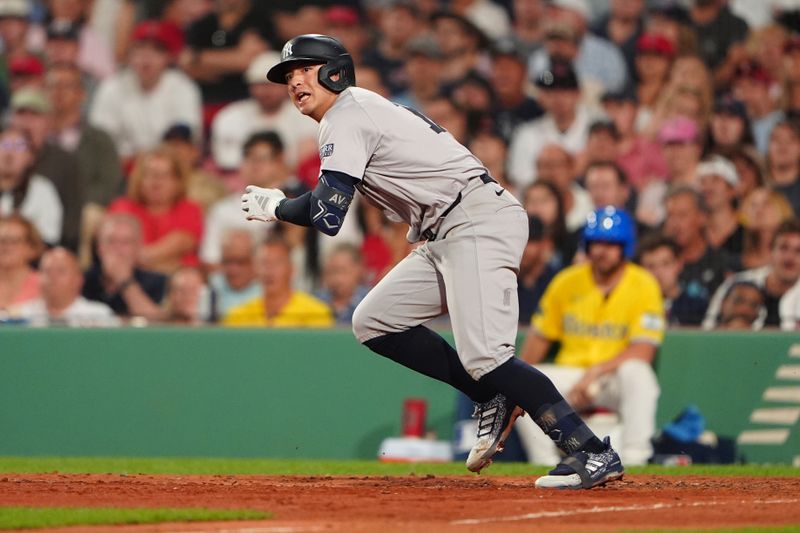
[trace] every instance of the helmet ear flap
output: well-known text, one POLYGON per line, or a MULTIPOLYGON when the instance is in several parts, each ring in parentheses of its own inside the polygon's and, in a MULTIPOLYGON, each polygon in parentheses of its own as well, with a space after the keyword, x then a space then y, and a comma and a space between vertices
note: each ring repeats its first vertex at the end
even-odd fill
POLYGON ((318 73, 318 77, 320 84, 337 94, 345 90, 347 87, 355 85, 355 73, 352 61, 342 57, 330 60, 319 69, 318 73), (339 80, 333 80, 332 76, 338 74, 339 80))

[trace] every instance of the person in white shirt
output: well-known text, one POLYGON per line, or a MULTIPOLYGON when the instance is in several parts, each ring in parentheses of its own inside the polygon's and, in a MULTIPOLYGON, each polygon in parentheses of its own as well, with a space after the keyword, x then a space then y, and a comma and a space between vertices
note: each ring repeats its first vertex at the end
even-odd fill
POLYGON ((158 145, 164 133, 174 123, 185 123, 195 132, 201 131, 201 96, 197 84, 180 71, 169 67, 182 46, 180 35, 175 36, 173 26, 157 21, 145 21, 137 25, 132 34, 133 43, 129 56, 127 68, 103 81, 97 91, 89 113, 89 122, 94 126, 104 130, 111 135, 122 158, 129 161, 137 155, 158 145))
POLYGON ((18 127, 10 127, 0 132, 0 217, 5 217, 17 212, 32 222, 46 243, 51 244, 58 243, 62 235, 63 206, 55 186, 50 180, 33 172, 34 156, 34 148, 29 136, 18 127))
POLYGON ((539 90, 539 102, 546 112, 544 116, 518 126, 512 135, 509 151, 508 170, 510 180, 521 190, 537 179, 535 164, 539 151, 548 144, 558 144, 573 155, 579 154, 586 146, 589 128, 595 117, 589 109, 580 103, 581 93, 576 74, 570 62, 554 61, 549 70, 542 71, 536 79, 536 85, 539 90))
MULTIPOLYGON (((248 183, 253 181, 275 188, 283 188, 292 180, 282 152, 284 147, 281 137, 276 132, 259 132, 252 135, 244 144, 240 174, 248 183)), ((241 193, 235 192, 216 202, 209 208, 205 224, 206 228, 200 250, 200 258, 204 264, 215 267, 221 263, 222 246, 226 232, 231 229, 238 228, 250 231, 255 242, 260 242, 266 235, 274 230, 274 224, 259 227, 247 223, 240 215, 240 201, 241 193)))
MULTIPOLYGON (((240 173, 243 181, 283 190, 290 197, 298 196, 306 192, 306 188, 292 173, 286 161, 283 140, 275 131, 263 131, 252 134, 244 144, 243 152, 244 156, 240 173)), ((207 266, 213 269, 221 265, 223 244, 227 232, 232 229, 242 229, 251 233, 255 243, 263 241, 266 237, 276 231, 276 224, 257 225, 249 224, 241 216, 241 193, 232 193, 211 206, 206 217, 204 237, 200 249, 200 259, 207 266)), ((291 255, 296 274, 293 281, 298 289, 309 290, 313 282, 312 274, 307 264, 307 247, 302 245, 305 241, 305 228, 286 225, 285 230, 287 239, 292 245, 291 255)), ((360 243, 362 238, 356 218, 351 217, 337 239, 360 243)), ((322 253, 333 242, 321 243, 322 253)))
POLYGON ((23 304, 11 311, 12 315, 23 319, 31 326, 108 327, 119 326, 119 320, 108 306, 99 302, 89 301, 80 295, 83 282, 83 276, 76 257, 65 248, 57 247, 44 253, 39 267, 42 297, 23 304))
POLYGON ((236 170, 242 162, 242 148, 249 136, 258 131, 273 130, 279 134, 285 145, 287 162, 293 168, 303 156, 316 152, 316 123, 298 112, 290 102, 284 89, 268 82, 265 73, 269 68, 280 61, 280 55, 275 52, 266 52, 256 57, 244 75, 249 87, 251 98, 232 103, 224 107, 214 118, 211 128, 211 145, 213 157, 217 166, 224 170, 236 170))
POLYGON ((592 212, 595 207, 589 194, 581 185, 576 182, 575 161, 572 155, 565 149, 555 144, 551 144, 546 146, 540 151, 536 161, 538 179, 544 181, 552 183, 558 190, 563 200, 567 229, 571 232, 577 231, 585 225, 588 214, 592 212))
POLYGON ((757 319, 753 327, 758 330, 764 327, 781 327, 785 329, 793 329, 798 327, 800 317, 797 313, 800 309, 797 305, 798 287, 800 283, 800 219, 792 218, 783 222, 777 230, 770 247, 770 263, 764 266, 739 272, 726 279, 717 290, 710 302, 702 326, 705 330, 716 329, 720 323, 722 302, 731 287, 738 282, 752 283, 762 291, 766 312, 757 319))

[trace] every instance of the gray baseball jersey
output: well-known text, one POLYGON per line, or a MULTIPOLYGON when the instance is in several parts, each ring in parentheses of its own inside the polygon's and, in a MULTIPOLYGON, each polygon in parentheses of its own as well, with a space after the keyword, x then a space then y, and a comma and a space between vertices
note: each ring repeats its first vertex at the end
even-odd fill
POLYGON ((377 94, 351 86, 341 93, 321 121, 319 138, 322 170, 342 172, 362 180, 356 187, 395 220, 408 222, 412 227, 410 240, 431 227, 437 236, 416 249, 388 273, 357 307, 353 319, 353 329, 360 342, 390 333, 400 332, 449 312, 458 354, 466 370, 476 380, 514 356, 518 313, 516 276, 528 232, 527 217, 519 202, 497 184, 478 178, 487 171, 480 161, 443 129, 416 111, 396 105, 377 94), (461 201, 451 209, 460 193, 461 201))
POLYGON ((481 162, 447 132, 419 112, 394 104, 376 93, 357 87, 350 87, 341 93, 334 104, 325 114, 320 124, 319 138, 321 169, 342 172, 362 180, 357 186, 358 190, 383 210, 390 220, 408 223, 416 235, 436 225, 440 216, 456 199, 458 192, 466 187, 468 180, 487 172, 481 162))

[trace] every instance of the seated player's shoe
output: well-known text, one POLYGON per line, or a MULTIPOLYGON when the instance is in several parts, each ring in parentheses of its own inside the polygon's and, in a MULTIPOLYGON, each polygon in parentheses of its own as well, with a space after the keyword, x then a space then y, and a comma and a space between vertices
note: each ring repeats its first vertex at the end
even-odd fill
POLYGON ((589 489, 622 478, 624 473, 624 469, 618 454, 611 446, 609 437, 606 437, 603 442, 606 447, 605 451, 597 453, 582 451, 577 451, 563 459, 558 465, 545 476, 538 478, 535 483, 535 488, 564 489, 589 489))
POLYGON ((503 395, 498 393, 489 401, 475 404, 475 411, 472 416, 478 419, 477 441, 472 448, 466 461, 467 469, 473 472, 479 472, 484 468, 490 465, 495 454, 502 451, 506 440, 513 426, 515 420, 520 416, 524 415, 524 411, 509 400, 503 395))

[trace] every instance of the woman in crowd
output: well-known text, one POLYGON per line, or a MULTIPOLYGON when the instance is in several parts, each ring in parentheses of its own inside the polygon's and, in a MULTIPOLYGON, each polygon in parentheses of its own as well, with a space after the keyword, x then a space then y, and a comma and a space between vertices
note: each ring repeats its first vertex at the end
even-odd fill
POLYGON ((161 147, 147 152, 139 157, 131 174, 127 196, 118 199, 109 206, 109 213, 123 212, 132 214, 139 219, 143 231, 144 245, 138 264, 143 268, 164 273, 171 273, 181 266, 197 266, 199 262, 197 252, 203 229, 202 207, 186 198, 186 190, 189 174, 181 159, 171 150, 161 147))
POLYGON ((717 100, 715 104, 709 127, 708 151, 729 157, 736 151, 746 146, 754 146, 750 122, 747 116, 744 104, 728 95, 717 100))
POLYGON ((0 217, 0 312, 6 310, 11 307, 40 297, 40 288, 39 275, 32 266, 33 262, 37 260, 43 251, 44 246, 38 232, 32 222, 17 214, 6 217, 0 217))
POLYGON ((637 41, 636 47, 635 68, 637 83, 636 91, 639 107, 637 117, 637 125, 640 130, 650 122, 661 98, 664 90, 667 85, 675 53, 674 46, 666 37, 654 34, 643 34, 637 41))
POLYGON ((782 222, 792 217, 794 213, 790 205, 784 196, 778 192, 767 187, 759 187, 751 192, 743 201, 740 210, 743 225, 745 229, 744 236, 744 244, 741 259, 743 269, 750 269, 768 265, 770 258, 770 248, 775 232, 782 222))
POLYGON ((743 146, 729 154, 729 158, 735 165, 739 179, 739 183, 737 187, 737 198, 740 201, 747 196, 755 189, 764 185, 764 172, 763 161, 754 146, 743 146))
POLYGON ((578 248, 580 230, 574 233, 568 231, 566 221, 563 198, 556 187, 552 183, 541 180, 530 185, 525 191, 523 199, 523 206, 529 216, 536 216, 541 220, 546 230, 552 237, 558 248, 554 258, 559 264, 559 268, 571 264, 578 248))
POLYGON ((63 206, 55 186, 49 179, 34 173, 33 168, 35 156, 33 145, 29 137, 23 130, 14 127, 10 127, 0 132, 0 216, 8 216, 14 213, 18 213, 30 220, 36 227, 43 240, 52 245, 58 244, 62 234, 63 206))
POLYGON ((685 116, 695 121, 700 129, 704 130, 708 121, 713 100, 713 93, 711 75, 708 69, 698 56, 686 56, 677 58, 672 66, 667 84, 661 92, 651 120, 645 123, 639 121, 637 125, 653 138, 660 129, 664 122, 676 116, 685 116))

